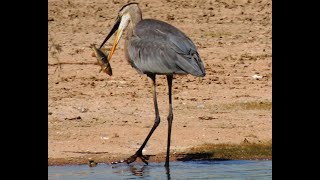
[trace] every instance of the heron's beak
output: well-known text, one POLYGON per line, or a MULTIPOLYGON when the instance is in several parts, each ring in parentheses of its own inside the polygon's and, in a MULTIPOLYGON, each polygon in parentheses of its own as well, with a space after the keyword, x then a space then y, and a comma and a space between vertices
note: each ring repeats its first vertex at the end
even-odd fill
POLYGON ((117 45, 119 41, 121 36, 122 36, 123 28, 122 30, 120 26, 117 31, 115 39, 112 47, 111 51, 108 56, 108 60, 109 62, 112 56, 115 51, 117 45))
POLYGON ((110 37, 116 32, 116 36, 112 47, 111 51, 108 56, 108 60, 109 62, 112 56, 115 51, 117 44, 118 44, 121 37, 125 28, 126 28, 128 24, 130 19, 130 15, 126 14, 120 17, 118 15, 118 17, 114 26, 108 35, 103 42, 100 47, 101 48, 110 37))
POLYGON ((118 15, 116 22, 113 27, 109 34, 107 36, 104 40, 102 44, 100 45, 99 49, 101 49, 108 39, 117 31, 120 24, 121 19, 118 15))

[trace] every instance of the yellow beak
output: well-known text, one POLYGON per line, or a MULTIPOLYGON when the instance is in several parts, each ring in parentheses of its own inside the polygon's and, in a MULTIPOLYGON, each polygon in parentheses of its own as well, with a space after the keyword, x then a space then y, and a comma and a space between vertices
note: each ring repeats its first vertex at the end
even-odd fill
POLYGON ((110 61, 112 56, 114 53, 116 49, 116 47, 119 41, 120 37, 120 35, 122 34, 121 31, 120 27, 117 31, 117 33, 112 47, 111 51, 108 56, 108 61, 110 61))

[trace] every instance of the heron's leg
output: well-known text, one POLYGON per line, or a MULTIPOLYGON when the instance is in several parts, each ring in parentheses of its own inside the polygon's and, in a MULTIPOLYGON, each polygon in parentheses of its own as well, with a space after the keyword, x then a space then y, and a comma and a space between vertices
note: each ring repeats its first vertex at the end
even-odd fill
POLYGON ((173 119, 172 104, 172 83, 173 75, 167 75, 168 88, 169 92, 169 113, 167 118, 168 122, 168 133, 167 146, 167 150, 165 166, 168 167, 169 165, 170 148, 171 135, 172 123, 173 119))
POLYGON ((154 124, 151 130, 143 143, 136 153, 125 161, 128 163, 130 163, 135 161, 137 157, 140 157, 142 161, 148 164, 146 160, 148 160, 148 157, 142 155, 142 151, 146 145, 149 139, 155 130, 158 126, 160 122, 160 118, 157 101, 156 92, 156 75, 154 74, 149 74, 148 77, 150 77, 152 79, 153 85, 153 96, 155 112, 155 119, 154 124))

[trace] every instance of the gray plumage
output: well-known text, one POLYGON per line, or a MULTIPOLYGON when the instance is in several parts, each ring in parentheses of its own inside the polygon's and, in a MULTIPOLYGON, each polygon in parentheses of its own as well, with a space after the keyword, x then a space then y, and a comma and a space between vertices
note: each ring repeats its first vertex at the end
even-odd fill
POLYGON ((112 163, 118 163, 125 162, 129 164, 135 161, 138 157, 147 164, 148 157, 143 155, 142 152, 148 141, 151 136, 160 123, 160 116, 158 108, 156 92, 156 74, 167 75, 169 101, 168 126, 168 132, 167 149, 165 166, 169 167, 171 132, 173 119, 172 96, 172 85, 173 75, 178 74, 189 74, 200 77, 205 77, 205 69, 202 61, 193 42, 182 32, 173 26, 165 22, 152 19, 142 19, 142 13, 137 3, 129 3, 121 8, 114 26, 103 42, 100 47, 102 47, 109 38, 117 31, 117 34, 110 53, 109 54, 108 59, 109 62, 124 31, 128 26, 128 32, 125 44, 125 53, 127 61, 140 73, 145 74, 152 79, 153 84, 153 96, 155 112, 155 119, 154 124, 148 135, 141 146, 134 155, 125 160, 118 161, 112 163))
POLYGON ((205 71, 203 63, 193 42, 182 32, 170 24, 158 20, 150 19, 146 19, 140 21, 134 28, 131 36, 126 44, 127 46, 128 60, 133 67, 142 73, 167 74, 190 74, 201 77, 205 76, 205 71))

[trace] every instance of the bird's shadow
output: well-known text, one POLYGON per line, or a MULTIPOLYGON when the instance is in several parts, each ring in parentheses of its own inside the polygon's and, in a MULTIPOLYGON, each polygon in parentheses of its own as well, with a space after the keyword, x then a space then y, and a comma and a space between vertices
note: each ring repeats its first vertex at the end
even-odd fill
POLYGON ((232 159, 224 158, 214 158, 214 152, 196 152, 198 153, 193 153, 179 154, 179 157, 177 157, 177 161, 221 161, 230 160, 232 159))

